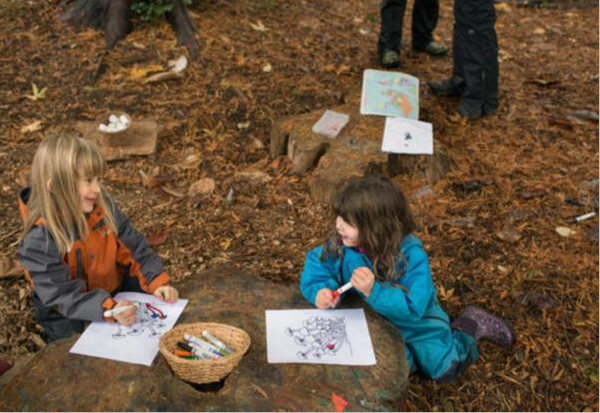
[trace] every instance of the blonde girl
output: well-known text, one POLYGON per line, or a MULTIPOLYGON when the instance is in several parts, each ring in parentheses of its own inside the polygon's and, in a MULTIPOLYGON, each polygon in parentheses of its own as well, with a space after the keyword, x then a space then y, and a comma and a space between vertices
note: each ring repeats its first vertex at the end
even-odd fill
POLYGON ((98 149, 92 142, 68 135, 59 135, 46 138, 40 145, 34 157, 31 172, 31 186, 19 193, 19 205, 24 224, 17 256, 25 269, 25 275, 33 289, 33 297, 38 321, 44 329, 46 341, 51 341, 81 332, 88 321, 115 321, 125 325, 134 324, 136 311, 129 301, 116 302, 112 297, 119 291, 133 291, 150 293, 167 302, 178 300, 178 291, 169 284, 170 277, 163 271, 161 259, 150 248, 145 238, 133 229, 129 220, 118 208, 103 189, 100 178, 107 167, 98 149), (104 311, 122 306, 130 306, 128 310, 112 317, 104 318, 104 311))

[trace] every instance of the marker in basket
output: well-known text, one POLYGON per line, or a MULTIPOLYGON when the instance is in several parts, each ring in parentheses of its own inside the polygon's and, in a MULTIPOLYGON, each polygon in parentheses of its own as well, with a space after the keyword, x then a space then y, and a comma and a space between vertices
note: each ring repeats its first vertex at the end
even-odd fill
POLYGON ((227 355, 234 353, 234 350, 233 350, 226 345, 221 341, 207 331, 205 330, 201 332, 203 337, 204 337, 208 340, 214 345, 227 353, 227 355))
POLYGON ((132 308, 133 308, 137 307, 134 305, 129 305, 125 306, 122 306, 114 308, 110 310, 105 311, 103 314, 105 318, 109 318, 127 311, 132 308))
POLYGON ((213 354, 221 358, 224 354, 220 350, 220 349, 216 347, 211 344, 204 341, 192 335, 184 334, 185 339, 192 347, 197 346, 205 351, 213 354))
POLYGON ((334 299, 336 298, 353 287, 351 282, 349 282, 344 285, 336 290, 332 292, 332 298, 334 299))
POLYGON ((183 350, 191 352, 192 355, 200 358, 201 359, 211 359, 215 358, 215 356, 206 352, 199 348, 193 347, 186 343, 182 342, 177 342, 177 346, 183 350))

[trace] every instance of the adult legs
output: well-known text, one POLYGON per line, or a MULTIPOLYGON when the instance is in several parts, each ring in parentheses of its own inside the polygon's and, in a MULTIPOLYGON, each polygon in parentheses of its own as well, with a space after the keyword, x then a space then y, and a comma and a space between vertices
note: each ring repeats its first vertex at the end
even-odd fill
POLYGON ((412 45, 414 49, 424 51, 429 43, 433 42, 433 32, 437 24, 439 16, 439 0, 415 0, 413 5, 412 22, 412 45))
POLYGON ((378 44, 378 53, 381 57, 385 51, 394 51, 399 54, 402 40, 403 19, 406 7, 406 0, 382 0, 380 8, 381 20, 381 26, 378 44))

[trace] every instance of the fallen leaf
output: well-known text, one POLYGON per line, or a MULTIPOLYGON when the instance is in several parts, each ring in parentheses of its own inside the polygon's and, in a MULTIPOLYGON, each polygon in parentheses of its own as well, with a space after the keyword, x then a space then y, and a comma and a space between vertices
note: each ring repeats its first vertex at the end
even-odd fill
POLYGON ((510 223, 506 223, 502 229, 495 232, 498 238, 506 242, 515 243, 521 239, 521 235, 510 223))
POLYGON ((149 73, 162 71, 163 67, 159 65, 155 64, 144 67, 134 67, 130 70, 129 77, 130 79, 135 80, 139 80, 145 78, 149 73))
POLYGON ((178 73, 183 71, 183 70, 187 68, 188 62, 187 58, 183 55, 178 58, 178 59, 174 60, 170 60, 168 63, 169 67, 171 67, 170 71, 174 73, 178 73))
POLYGON ((348 404, 348 402, 342 397, 333 392, 332 391, 331 399, 335 407, 335 411, 338 412, 343 412, 348 404))
POLYGON ((214 180, 210 178, 202 178, 191 185, 189 189, 188 194, 191 198, 197 195, 208 195, 212 193, 215 189, 216 185, 214 180))
POLYGON ((26 134, 28 133, 37 131, 42 129, 42 121, 38 120, 37 120, 21 128, 21 133, 26 134))
POLYGON ((534 29, 533 33, 536 34, 545 34, 545 32, 546 32, 544 28, 539 27, 535 29, 534 29))
POLYGON ((42 88, 41 91, 35 83, 31 83, 33 95, 26 95, 25 97, 33 101, 41 100, 45 99, 46 95, 47 87, 42 88))
POLYGON ((359 33, 364 36, 368 35, 370 33, 369 30, 365 29, 361 29, 363 28, 359 29, 359 33))
POLYGON ((241 130, 249 128, 250 124, 251 124, 250 121, 246 121, 248 122, 242 122, 237 124, 237 128, 241 130))
POLYGON ((184 198, 185 195, 182 193, 178 191, 171 189, 167 187, 161 187, 161 190, 170 195, 180 199, 184 198))
POLYGON ((265 183, 270 181, 273 179, 269 175, 263 172, 259 171, 246 171, 242 172, 238 172, 235 176, 240 179, 248 181, 255 183, 265 183))
POLYGON ((560 227, 556 227, 555 230, 558 234, 564 237, 570 237, 575 234, 576 234, 576 231, 566 227, 558 226, 560 227))
POLYGON ((219 245, 222 249, 226 250, 230 247, 233 240, 230 238, 223 238, 219 243, 219 245))
POLYGON ((509 12, 512 10, 508 4, 504 3, 495 3, 494 6, 497 12, 498 11, 509 12))
POLYGON ((257 24, 249 23, 252 28, 253 29, 260 32, 264 32, 270 30, 265 26, 263 25, 261 21, 257 21, 257 24))
POLYGON ((268 73, 272 71, 272 67, 270 63, 268 63, 262 68, 263 72, 264 72, 268 73))
POLYGON ((182 78, 183 77, 181 73, 177 72, 169 71, 165 72, 158 73, 149 77, 144 80, 144 83, 152 83, 169 80, 178 79, 182 78))
POLYGON ((162 231, 164 232, 160 232, 151 234, 147 237, 148 243, 152 246, 156 246, 164 244, 167 240, 169 236, 169 232, 167 231, 162 231))
POLYGON ((3 257, 0 261, 0 279, 20 276, 23 272, 23 268, 19 262, 19 261, 11 259, 7 257, 3 257))

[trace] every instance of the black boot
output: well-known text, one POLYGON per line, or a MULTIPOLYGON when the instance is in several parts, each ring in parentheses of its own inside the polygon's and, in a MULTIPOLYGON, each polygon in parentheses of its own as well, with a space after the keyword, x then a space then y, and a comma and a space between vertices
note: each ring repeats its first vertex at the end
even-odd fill
POLYGON ((433 82, 429 83, 430 88, 435 95, 445 97, 452 97, 461 96, 464 90, 464 83, 463 79, 456 77, 452 77, 440 82, 433 82))

